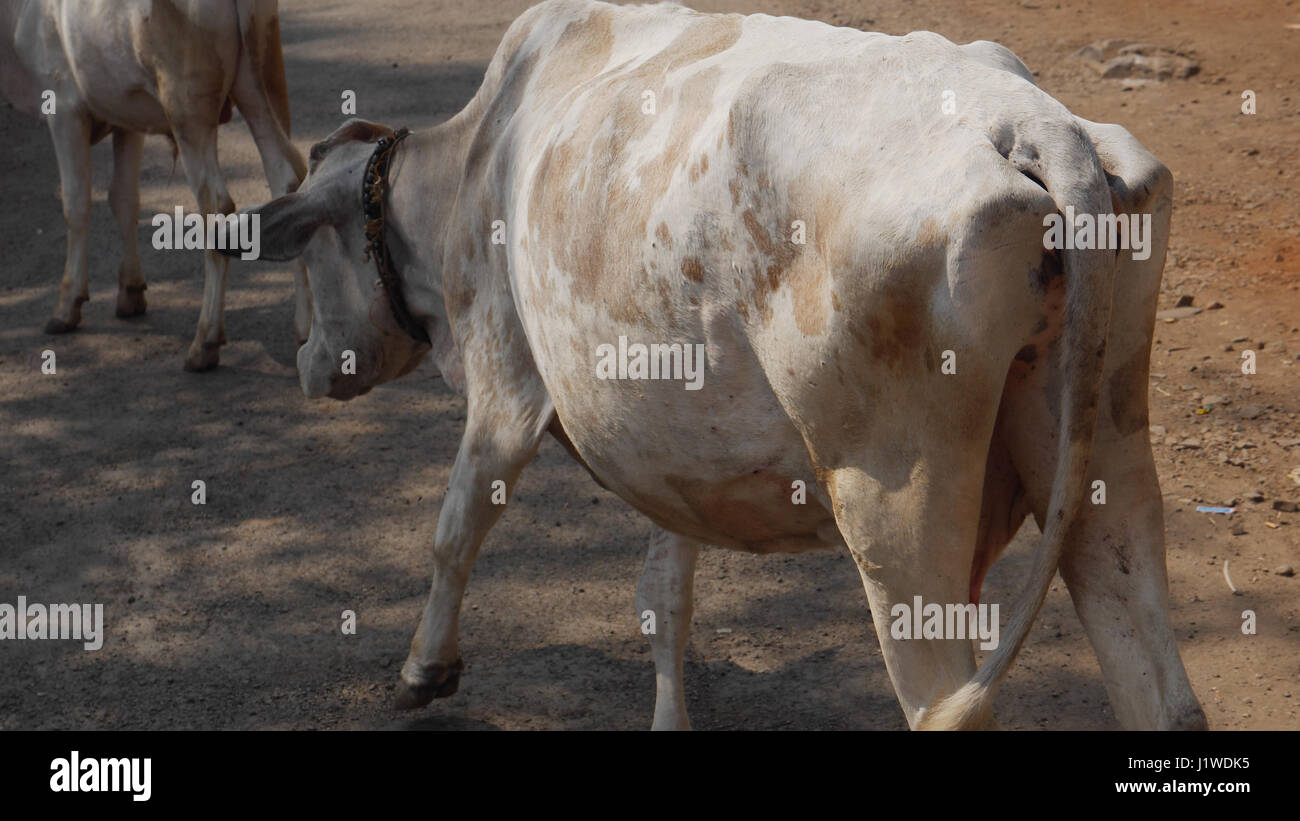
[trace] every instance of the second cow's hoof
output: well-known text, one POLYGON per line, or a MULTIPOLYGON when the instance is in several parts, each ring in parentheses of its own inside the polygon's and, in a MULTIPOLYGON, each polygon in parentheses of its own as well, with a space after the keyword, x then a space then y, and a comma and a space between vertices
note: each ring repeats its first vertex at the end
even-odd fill
POLYGON ((191 346, 184 365, 184 370, 191 372, 204 372, 212 370, 218 367, 219 362, 220 344, 214 343, 205 343, 199 347, 191 346))
POLYGON ((77 323, 69 323, 57 317, 50 317, 45 324, 43 328, 43 333, 51 335, 56 335, 65 334, 76 330, 78 326, 77 323))
POLYGON ((144 293, 147 286, 142 284, 137 286, 129 286, 119 289, 116 305, 116 316, 120 318, 128 318, 144 314, 147 309, 147 303, 144 293))
POLYGON ((398 710, 410 710, 425 706, 435 699, 450 697, 458 691, 460 675, 463 668, 463 662, 459 660, 447 670, 441 682, 413 685, 403 679, 399 680, 394 706, 398 710))
POLYGON ((56 315, 49 317, 43 329, 44 333, 52 335, 65 334, 76 330, 82 320, 81 306, 88 301, 88 297, 79 297, 74 300, 69 318, 65 320, 56 315))

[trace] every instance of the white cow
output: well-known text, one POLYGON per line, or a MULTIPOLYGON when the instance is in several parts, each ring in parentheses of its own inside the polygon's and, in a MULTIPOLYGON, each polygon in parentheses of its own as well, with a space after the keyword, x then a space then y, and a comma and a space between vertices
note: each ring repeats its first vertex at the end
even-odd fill
MULTIPOLYGON (((124 243, 116 311, 121 318, 146 311, 145 288, 135 237, 139 205, 138 182, 144 134, 167 134, 173 139, 191 188, 203 214, 232 214, 236 208, 226 189, 217 158, 218 125, 230 120, 233 102, 244 116, 256 142, 273 195, 296 191, 307 169, 289 139, 290 118, 275 0, 166 0, 0 0, 0 90, 19 110, 41 116, 43 103, 54 105, 47 118, 57 155, 68 234, 66 263, 57 307, 43 330, 54 335, 74 330, 81 321, 81 305, 88 300, 87 240, 91 195, 91 146, 111 132, 114 145, 114 171, 109 197, 124 243)), ((218 365, 220 345, 225 343, 223 307, 227 260, 215 251, 205 254, 205 290, 197 331, 184 365, 191 370, 207 370, 218 365)), ((301 343, 309 334, 311 310, 306 268, 298 265, 295 331, 301 343)))
POLYGON ((1206 721, 1179 659, 1167 613, 1161 499, 1147 436, 1148 358, 1170 215, 1171 175, 1122 128, 1083 121, 1033 85, 1022 63, 995 43, 956 45, 928 31, 893 37, 788 18, 702 15, 677 6, 619 7, 583 0, 554 0, 528 11, 508 29, 476 97, 451 121, 405 139, 382 126, 353 121, 316 147, 303 189, 261 207, 264 255, 310 262, 315 310, 310 338, 297 357, 306 395, 348 399, 408 371, 431 349, 450 384, 467 395, 467 423, 436 529, 433 588, 402 673, 401 707, 454 693, 462 666, 456 634, 462 594, 481 542, 503 508, 491 502, 494 482, 513 483, 549 430, 597 479, 656 523, 636 606, 655 613, 656 728, 688 727, 681 675, 700 543, 765 553, 846 545, 859 567, 895 692, 912 728, 990 727, 993 693, 1013 662, 1059 566, 1099 659, 1119 723, 1128 728, 1203 728, 1206 721), (1029 513, 1044 527, 1043 543, 997 648, 977 671, 971 641, 893 636, 894 604, 977 602, 983 575, 1029 513), (1068 208, 1097 215, 1152 215, 1151 254, 1044 247, 1045 221, 1068 208), (655 379, 640 379, 637 344, 704 346, 705 373, 699 390, 686 389, 670 350, 655 379), (1093 479, 1109 484, 1108 505, 1084 502, 1093 479), (356 374, 341 372, 344 351, 356 352, 356 374), (381 272, 365 261, 366 229, 381 272))

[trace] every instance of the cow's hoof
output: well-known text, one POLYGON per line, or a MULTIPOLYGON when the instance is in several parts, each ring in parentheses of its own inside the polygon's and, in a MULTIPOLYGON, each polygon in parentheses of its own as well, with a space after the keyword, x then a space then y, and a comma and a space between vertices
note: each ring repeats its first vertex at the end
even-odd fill
POLYGON ((144 314, 147 309, 147 303, 144 292, 147 287, 145 283, 126 287, 119 289, 116 306, 116 316, 120 318, 128 318, 144 314))
POLYGON ((463 668, 463 661, 457 660, 453 665, 447 666, 440 665, 433 671, 434 679, 429 683, 414 685, 403 679, 399 680, 394 706, 398 710, 408 710, 415 709, 428 705, 433 699, 450 697, 458 691, 460 675, 463 668), (439 673, 444 674, 438 682, 439 673))
POLYGON ((43 330, 44 334, 54 335, 65 334, 76 330, 78 326, 77 322, 69 323, 57 317, 50 317, 44 325, 43 330))
POLYGON ((184 370, 191 372, 205 372, 215 369, 219 364, 219 357, 220 343, 205 343, 197 347, 192 345, 185 361, 184 370))
POLYGON ((49 318, 43 328, 44 333, 54 335, 65 334, 75 330, 80 324, 82 317, 81 306, 90 299, 85 296, 79 296, 74 300, 69 318, 65 320, 56 315, 49 318))
POLYGON ((429 685, 413 686, 404 681, 399 681, 394 705, 395 709, 401 711, 417 709, 430 703, 433 699, 436 685, 429 685))

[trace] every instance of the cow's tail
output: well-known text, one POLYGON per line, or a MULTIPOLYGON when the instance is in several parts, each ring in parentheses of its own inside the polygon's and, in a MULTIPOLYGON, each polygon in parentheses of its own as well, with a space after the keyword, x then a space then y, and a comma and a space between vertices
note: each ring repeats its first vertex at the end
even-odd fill
MULTIPOLYGON (((1036 553, 1030 576, 1015 606, 1000 643, 970 681, 928 709, 921 715, 917 729, 970 729, 992 726, 992 699, 1029 632, 1055 576, 1067 538, 1087 491, 1087 472, 1095 426, 1109 324, 1116 258, 1109 250, 1061 250, 1066 289, 1066 304, 1062 344, 1063 381, 1057 436, 1057 462, 1041 547, 1036 553)), ((1088 135, 1071 120, 1068 124, 1040 123, 1029 129, 1042 137, 1020 142, 1037 150, 1013 150, 1007 158, 1019 171, 1044 186, 1062 213, 1069 204, 1080 214, 1110 214, 1112 208, 1108 184, 1088 135)))

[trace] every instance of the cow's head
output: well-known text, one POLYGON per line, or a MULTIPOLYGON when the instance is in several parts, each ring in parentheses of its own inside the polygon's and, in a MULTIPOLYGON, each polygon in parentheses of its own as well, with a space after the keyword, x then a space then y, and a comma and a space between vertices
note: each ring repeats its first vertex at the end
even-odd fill
MULTIPOLYGON (((367 259, 366 216, 363 210, 363 178, 379 140, 394 135, 386 126, 353 119, 311 149, 309 174, 297 191, 246 212, 260 217, 260 247, 262 259, 284 261, 302 256, 308 265, 313 302, 313 320, 308 341, 298 350, 297 361, 301 387, 308 397, 328 396, 345 400, 364 394, 377 385, 402 376, 416 367, 432 346, 407 334, 396 319, 389 291, 381 283, 373 257, 367 259)), ((442 295, 429 293, 429 282, 401 268, 411 251, 390 224, 385 233, 404 296, 421 327, 427 322, 435 342, 447 342, 446 323, 440 319, 442 295)))

